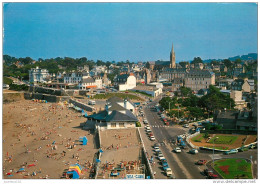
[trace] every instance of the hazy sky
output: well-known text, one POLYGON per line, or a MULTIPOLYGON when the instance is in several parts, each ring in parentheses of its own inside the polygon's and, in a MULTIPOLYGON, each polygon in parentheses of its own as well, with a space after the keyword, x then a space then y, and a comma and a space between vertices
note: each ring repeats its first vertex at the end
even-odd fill
POLYGON ((199 55, 202 59, 215 58, 226 58, 232 56, 245 54, 253 52, 257 52, 257 4, 253 3, 6 3, 3 10, 4 26, 4 53, 16 57, 24 57, 28 56, 34 59, 42 58, 69 57, 85 57, 95 60, 100 59, 104 61, 123 61, 127 60, 134 61, 152 61, 160 59, 169 60, 170 53, 172 42, 176 53, 176 61, 190 60, 199 55))

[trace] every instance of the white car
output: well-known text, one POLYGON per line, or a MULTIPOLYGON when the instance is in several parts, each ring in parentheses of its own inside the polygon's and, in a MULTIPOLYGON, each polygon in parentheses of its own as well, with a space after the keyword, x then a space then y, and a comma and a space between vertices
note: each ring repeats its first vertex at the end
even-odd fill
POLYGON ((178 147, 177 147, 173 150, 177 153, 180 153, 181 151, 182 150, 178 147))
POLYGON ((148 124, 148 122, 146 119, 144 120, 143 121, 144 124, 148 124))
POLYGON ((162 155, 164 154, 159 154, 158 157, 160 161, 163 159, 164 159, 166 158, 162 155))
POLYGON ((150 128, 145 130, 147 131, 145 132, 149 133, 152 132, 150 128))
POLYGON ((186 128, 189 128, 189 124, 186 124, 182 127, 186 128))
POLYGON ((146 125, 145 128, 148 129, 149 128, 150 130, 150 126, 148 125, 146 125))
POLYGON ((161 150, 159 148, 155 148, 154 150, 155 152, 159 152, 161 150))
POLYGON ((150 139, 151 141, 155 141, 155 137, 154 136, 150 136, 150 139))
POLYGON ((171 168, 167 168, 165 171, 167 176, 172 176, 172 172, 171 168))

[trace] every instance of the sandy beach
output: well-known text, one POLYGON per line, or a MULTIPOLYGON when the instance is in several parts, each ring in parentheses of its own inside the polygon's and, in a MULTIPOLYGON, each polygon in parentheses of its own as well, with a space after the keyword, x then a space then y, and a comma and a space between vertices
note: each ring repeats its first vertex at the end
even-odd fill
POLYGON ((88 179, 93 162, 94 154, 99 150, 95 148, 94 137, 90 132, 83 130, 79 127, 80 123, 86 122, 86 118, 82 117, 80 113, 68 108, 64 103, 43 103, 26 100, 21 100, 21 101, 3 104, 3 172, 3 178, 14 179, 31 178, 36 179, 43 178, 58 179, 62 178, 64 172, 72 164, 78 163, 83 167, 81 176, 79 177, 88 179), (88 140, 88 144, 84 146, 78 141, 81 136, 86 136, 88 140), (24 172, 16 172, 20 169, 24 169, 24 172))

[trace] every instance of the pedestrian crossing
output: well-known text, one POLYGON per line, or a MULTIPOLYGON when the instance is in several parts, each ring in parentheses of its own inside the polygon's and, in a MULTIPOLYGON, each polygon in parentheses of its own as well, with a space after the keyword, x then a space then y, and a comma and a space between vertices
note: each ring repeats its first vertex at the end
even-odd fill
POLYGON ((169 127, 171 126, 161 125, 151 125, 150 127, 157 128, 166 127, 164 128, 169 127))
POLYGON ((222 157, 222 155, 220 154, 214 154, 214 157, 213 155, 209 155, 213 160, 213 158, 216 159, 221 159, 222 157))

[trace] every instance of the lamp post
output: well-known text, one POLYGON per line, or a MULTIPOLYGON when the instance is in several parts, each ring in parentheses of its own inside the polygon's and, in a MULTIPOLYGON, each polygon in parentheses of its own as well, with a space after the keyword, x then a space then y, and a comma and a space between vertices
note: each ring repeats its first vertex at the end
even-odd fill
POLYGON ((219 138, 217 136, 213 141, 213 170, 214 168, 214 156, 215 144, 215 140, 219 138))
POLYGON ((169 102, 169 114, 170 112, 170 106, 171 102, 169 102))

